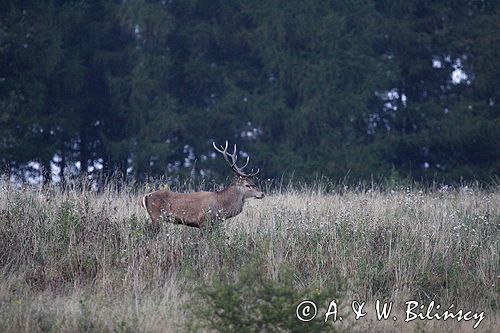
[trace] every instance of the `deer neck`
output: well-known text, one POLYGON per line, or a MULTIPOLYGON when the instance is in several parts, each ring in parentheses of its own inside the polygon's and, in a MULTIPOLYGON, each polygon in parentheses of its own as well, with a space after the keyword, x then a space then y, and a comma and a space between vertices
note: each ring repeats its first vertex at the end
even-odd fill
POLYGON ((237 189, 237 188, 233 185, 217 193, 219 209, 223 210, 227 218, 237 215, 242 211, 244 203, 244 196, 242 192, 237 189))

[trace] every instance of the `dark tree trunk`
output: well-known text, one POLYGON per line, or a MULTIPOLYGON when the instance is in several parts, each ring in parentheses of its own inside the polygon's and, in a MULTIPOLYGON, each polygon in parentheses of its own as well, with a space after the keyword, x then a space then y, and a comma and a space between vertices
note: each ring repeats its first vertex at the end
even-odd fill
POLYGON ((51 173, 50 160, 44 162, 41 167, 42 168, 41 173, 42 171, 43 182, 43 186, 45 186, 49 185, 52 179, 51 178, 51 173))
POLYGON ((60 171, 60 186, 63 188, 65 188, 66 182, 65 173, 66 161, 65 154, 63 153, 61 154, 60 171))
POLYGON ((88 165, 89 155, 87 144, 87 138, 85 130, 82 130, 80 134, 80 162, 81 164, 80 175, 82 178, 87 176, 88 165))

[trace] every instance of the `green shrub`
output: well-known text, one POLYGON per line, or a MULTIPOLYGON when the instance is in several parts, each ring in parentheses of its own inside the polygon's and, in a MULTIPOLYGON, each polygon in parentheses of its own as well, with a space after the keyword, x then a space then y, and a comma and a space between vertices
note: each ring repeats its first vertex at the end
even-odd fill
POLYGON ((293 279, 293 273, 289 270, 282 270, 277 281, 267 278, 258 265, 254 264, 244 267, 234 281, 228 281, 223 278, 216 279, 210 284, 205 284, 194 289, 196 297, 193 302, 194 306, 190 310, 193 320, 188 322, 188 331, 213 330, 220 333, 231 332, 249 333, 258 332, 340 332, 339 324, 332 321, 331 316, 326 324, 323 319, 331 300, 335 298, 337 303, 340 303, 337 291, 332 287, 327 288, 301 287, 294 286, 293 279), (300 321, 296 315, 296 306, 304 300, 313 300, 318 308, 317 315, 314 320, 307 322, 300 321))

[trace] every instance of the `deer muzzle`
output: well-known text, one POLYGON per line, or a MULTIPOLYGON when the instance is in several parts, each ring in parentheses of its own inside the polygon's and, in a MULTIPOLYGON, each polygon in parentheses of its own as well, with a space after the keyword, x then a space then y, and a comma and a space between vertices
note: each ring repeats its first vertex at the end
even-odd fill
POLYGON ((265 197, 265 196, 264 192, 261 192, 257 193, 254 197, 254 198, 259 199, 261 199, 265 197))

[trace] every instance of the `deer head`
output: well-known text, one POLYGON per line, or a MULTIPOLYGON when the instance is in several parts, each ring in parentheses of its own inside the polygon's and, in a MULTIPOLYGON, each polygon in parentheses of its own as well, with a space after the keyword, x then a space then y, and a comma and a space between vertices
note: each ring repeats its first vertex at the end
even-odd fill
POLYGON ((251 198, 262 199, 265 195, 255 184, 255 183, 249 179, 259 173, 259 168, 254 173, 253 169, 248 173, 246 173, 242 170, 248 165, 249 159, 248 155, 244 165, 240 167, 237 166, 238 155, 237 154, 237 147, 235 143, 234 148, 232 153, 227 152, 228 146, 228 142, 226 141, 224 146, 217 147, 214 141, 213 145, 214 149, 223 155, 224 158, 235 174, 235 179, 232 185, 242 194, 244 199, 251 198))
POLYGON ((239 192, 243 193, 243 197, 244 199, 253 198, 260 199, 264 198, 265 194, 256 186, 254 182, 247 178, 243 178, 238 176, 233 183, 233 185, 237 188, 239 192))

